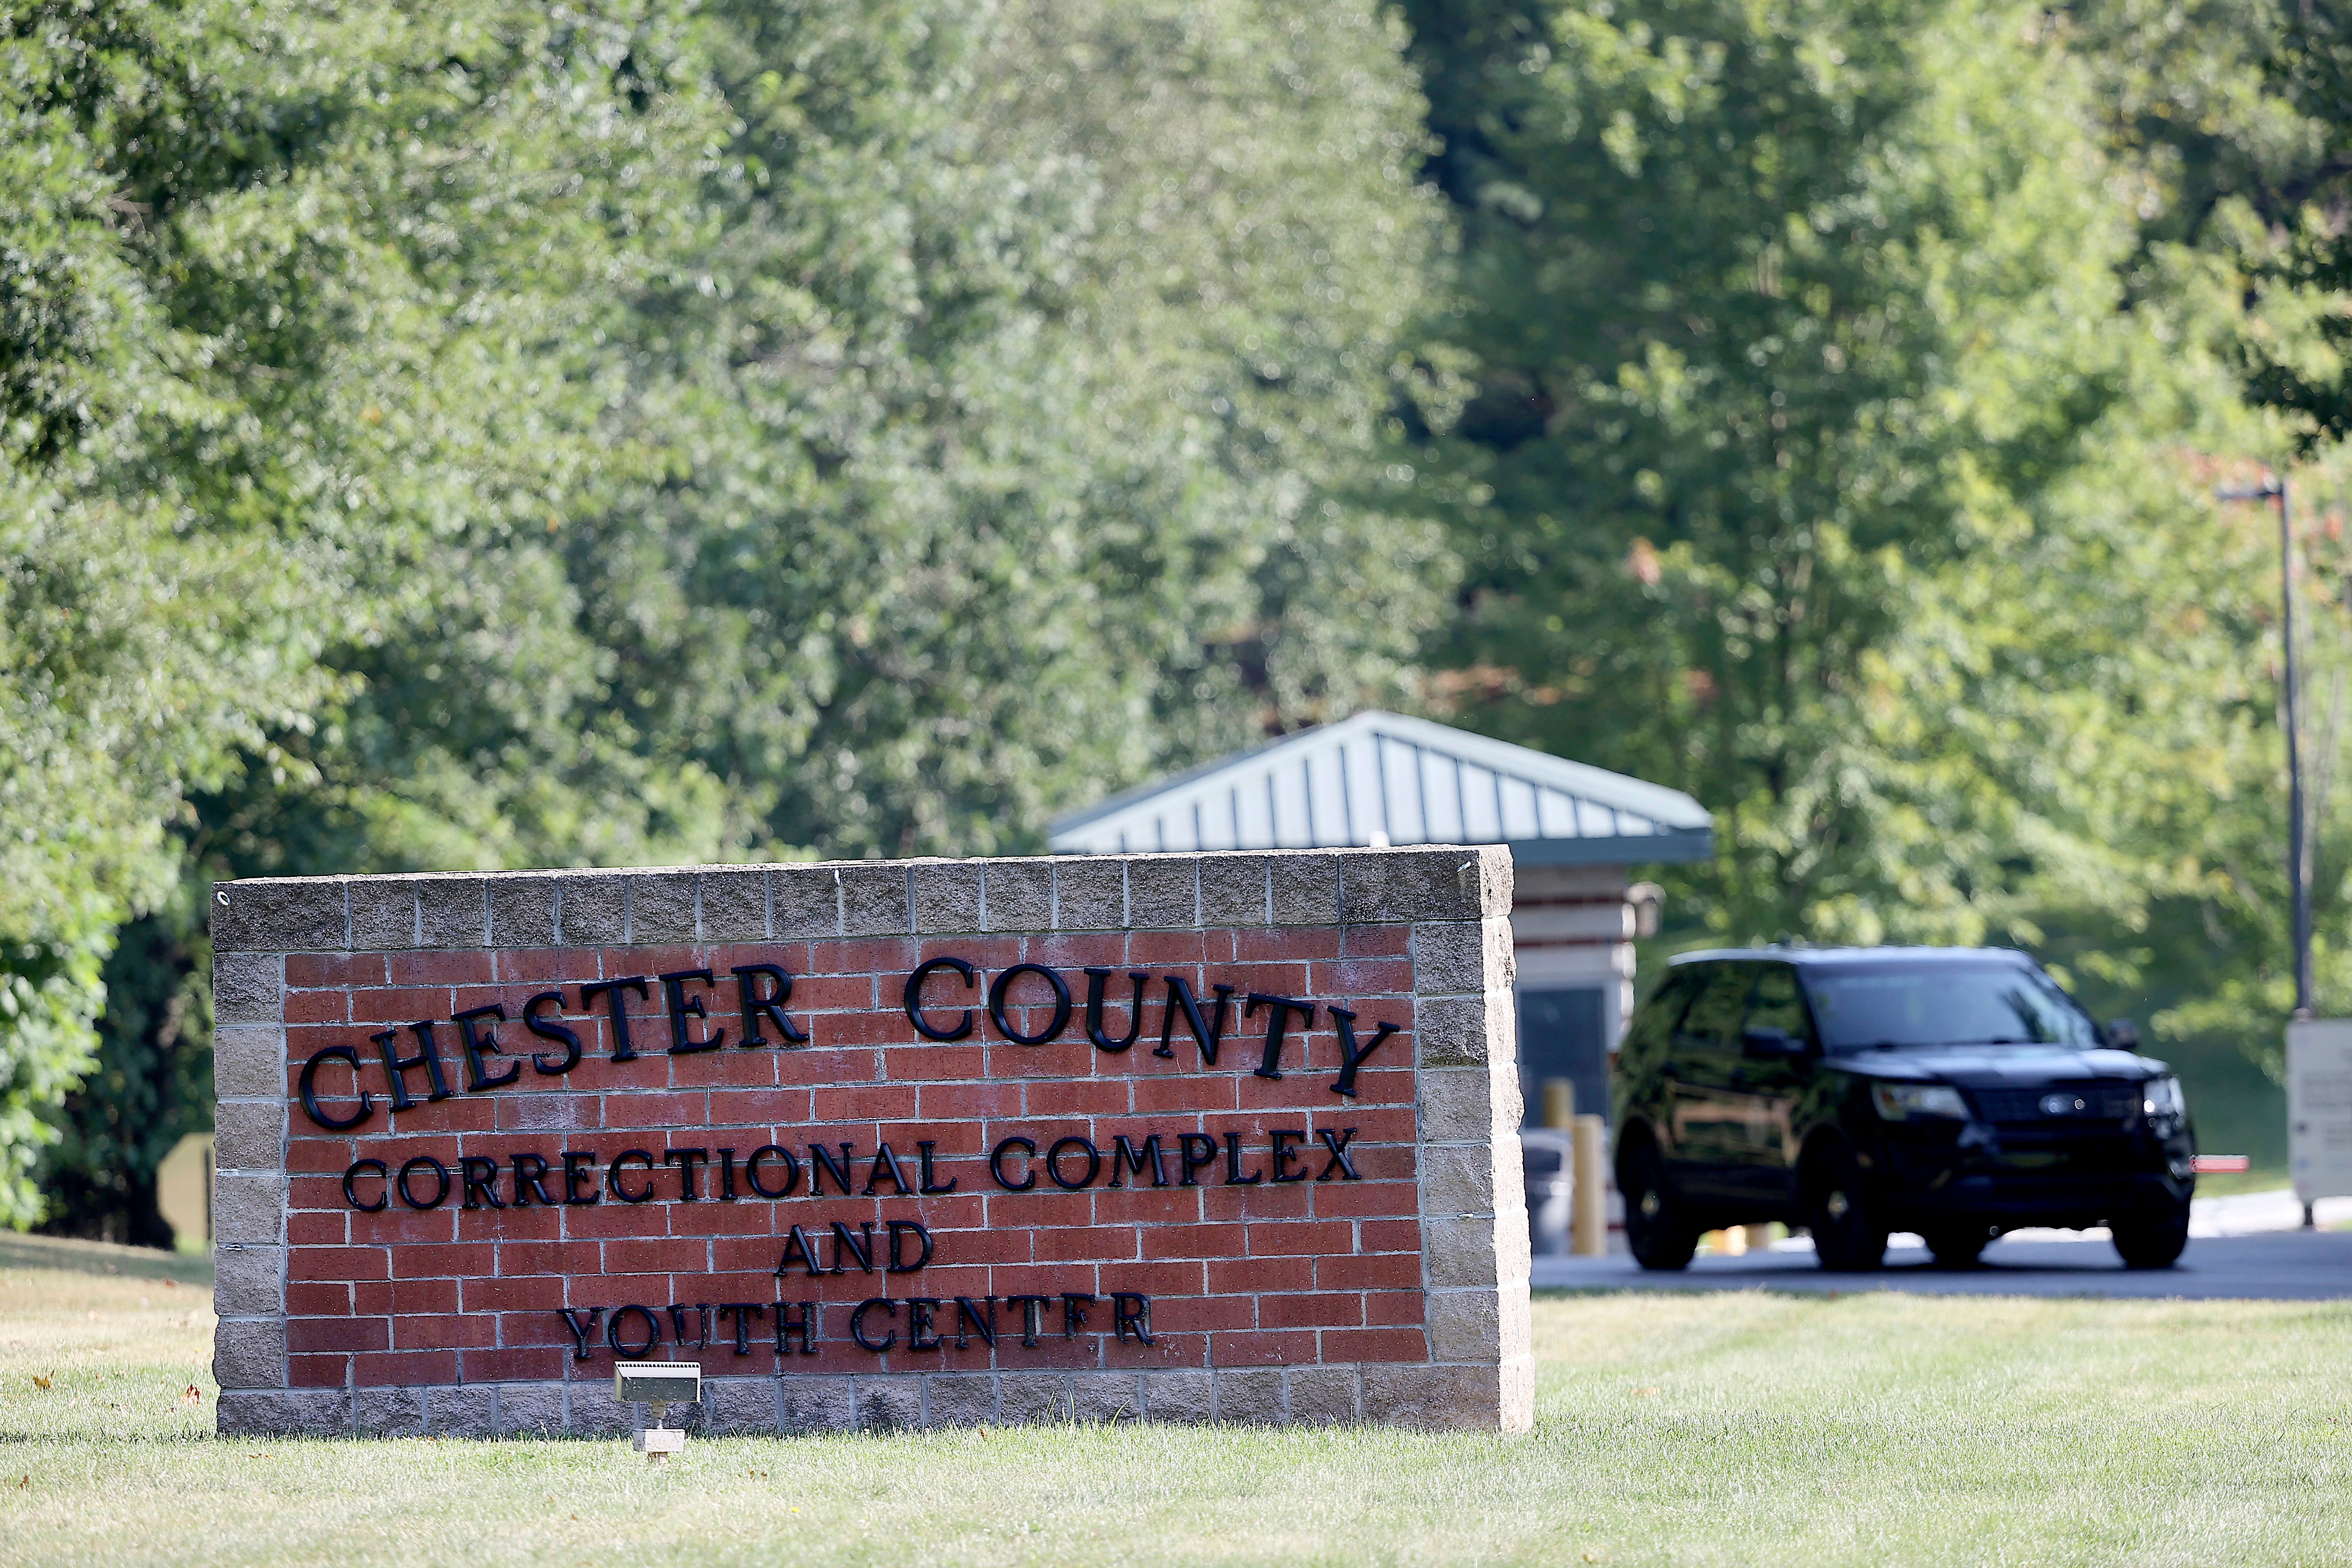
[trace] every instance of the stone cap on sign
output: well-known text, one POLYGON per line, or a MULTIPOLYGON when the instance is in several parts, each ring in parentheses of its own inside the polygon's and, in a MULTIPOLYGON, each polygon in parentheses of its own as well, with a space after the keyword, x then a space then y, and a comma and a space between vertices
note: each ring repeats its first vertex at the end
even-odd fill
POLYGON ((257 879, 215 884, 210 899, 211 936, 215 952, 363 952, 738 942, 806 939, 1477 921, 1510 914, 1513 865, 1507 848, 1495 846, 803 863, 688 868, 257 879))

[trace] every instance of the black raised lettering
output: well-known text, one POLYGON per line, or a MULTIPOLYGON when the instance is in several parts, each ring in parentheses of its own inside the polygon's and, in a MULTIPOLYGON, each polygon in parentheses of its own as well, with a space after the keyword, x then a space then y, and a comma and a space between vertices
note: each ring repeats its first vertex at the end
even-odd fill
POLYGON ((934 1140, 922 1140, 918 1142, 919 1156, 919 1190, 923 1195, 937 1195, 955 1192, 960 1178, 950 1177, 943 1184, 936 1181, 934 1167, 934 1140))
POLYGON ((350 1065, 356 1087, 360 1066, 356 1051, 346 1046, 331 1046, 319 1050, 307 1060, 299 1079, 299 1100, 306 1114, 319 1126, 332 1131, 348 1131, 370 1120, 374 1105, 373 1094, 359 1088, 359 1109, 349 1117, 340 1119, 330 1116, 320 1108, 316 1092, 316 1074, 325 1061, 339 1060, 350 1065))
POLYGON ((1023 1344, 1027 1347, 1035 1347, 1039 1342, 1043 1308, 1054 1299, 1045 1295, 1017 1294, 1003 1298, 1008 1304, 1021 1309, 1023 1326, 1023 1344))
POLYGON ((740 1047, 761 1047, 772 1044, 760 1032, 762 1019, 774 1023, 784 1043, 805 1044, 808 1035, 790 1019, 784 1009, 791 996, 793 978, 782 967, 772 963, 734 966, 731 971, 738 982, 743 1029, 738 1043, 740 1047), (764 993, 753 984, 761 978, 771 983, 764 993))
POLYGON ((353 1163, 346 1171, 342 1178, 342 1190, 347 1201, 352 1208, 360 1212, 375 1213, 383 1212, 390 1204, 390 1172, 386 1163, 379 1159, 362 1158, 353 1163), (361 1202, 355 1193, 354 1181, 362 1172, 370 1173, 386 1184, 373 1205, 361 1202))
POLYGON ((1288 1017, 1295 1013, 1299 1016, 1301 1029, 1311 1029, 1317 1007, 1313 1003, 1278 995, 1253 993, 1248 995, 1243 1015, 1246 1018, 1255 1015, 1262 1005, 1271 1010, 1262 1062, 1254 1071, 1256 1076, 1277 1080, 1283 1076, 1279 1068, 1279 1059, 1286 1038, 1286 1026, 1288 1017))
POLYGON ((992 1152, 990 1163, 992 1173, 1001 1188, 1012 1191, 1026 1191, 1037 1186, 1036 1172, 1028 1168, 1027 1161, 1034 1159, 1037 1148, 1034 1141, 1024 1136, 1013 1136, 1003 1140, 992 1152), (1024 1178, 1018 1182, 1012 1181, 1006 1175, 1003 1163, 1007 1152, 1019 1149, 1024 1156, 1024 1178))
POLYGON ((1245 1174, 1242 1173, 1241 1133, 1228 1131, 1224 1136, 1226 1159, 1228 1173, 1223 1184, 1256 1184, 1264 1181, 1263 1172, 1255 1172, 1245 1174))
POLYGON ((1360 1049, 1357 1045, 1354 1029, 1355 1013, 1333 1005, 1326 1007, 1335 1020, 1341 1051, 1341 1070, 1330 1087, 1333 1092, 1352 1098, 1357 1096, 1356 1080, 1360 1066, 1389 1038, 1400 1031, 1401 1025, 1383 1021, 1379 1023, 1374 1037, 1360 1049))
POLYGON ((1163 1015, 1162 1039, 1152 1054, 1157 1057, 1171 1058, 1175 1056, 1171 1044, 1172 1029, 1180 1016, 1194 1036, 1202 1065, 1215 1067, 1220 1045, 1229 1019, 1228 1005, 1235 988, 1220 984, 1213 987, 1216 999, 1213 1017, 1206 1020, 1187 980, 1178 975, 1167 975, 1168 1001, 1163 1015))
POLYGON ((1148 1346, 1154 1342, 1150 1329, 1150 1296, 1139 1293, 1115 1290, 1110 1294, 1114 1306, 1114 1333, 1117 1340, 1123 1342, 1131 1338, 1148 1346))
POLYGON ((705 1147, 667 1149, 662 1163, 678 1168, 681 1177, 680 1202, 698 1201, 694 1168, 698 1162, 706 1165, 709 1162, 709 1151, 705 1147))
POLYGON ((1060 1298, 1063 1309, 1063 1327, 1066 1339, 1072 1338, 1086 1325, 1086 1310, 1099 1299, 1091 1293, 1075 1292, 1063 1292, 1060 1298))
POLYGON ((959 1349, 968 1348, 971 1334, 976 1331, 990 1347, 994 1347, 997 1342, 997 1329, 995 1320, 996 1299, 993 1295, 983 1298, 987 1310, 984 1315, 974 1309, 971 1298, 961 1296, 955 1298, 958 1314, 956 1342, 959 1349))
POLYGON ((1048 1151, 1045 1163, 1047 1174, 1055 1186, 1066 1191, 1081 1190, 1091 1184, 1098 1173, 1102 1163, 1101 1154, 1090 1140, 1079 1135, 1070 1135, 1056 1141, 1048 1151), (1088 1162, 1084 1176, 1074 1182, 1066 1178, 1061 1168, 1062 1157, 1066 1151, 1082 1152, 1088 1162))
POLYGON ((480 1156, 465 1156, 458 1161, 463 1210, 476 1210, 485 1206, 496 1209, 506 1206, 495 1191, 499 1167, 495 1160, 480 1156))
POLYGON ((1303 1164, 1295 1172, 1289 1170, 1288 1166, 1300 1161, 1294 1146, 1305 1142, 1307 1133, 1302 1129, 1269 1129, 1268 1134, 1272 1148, 1272 1180, 1278 1184, 1307 1180, 1307 1173, 1303 1164))
POLYGON ((1215 1139, 1203 1133, 1187 1132, 1178 1136, 1178 1144, 1181 1165, 1180 1186, 1196 1186, 1200 1184, 1195 1178, 1195 1173, 1214 1163, 1218 1154, 1218 1145, 1215 1139))
POLYGON ((892 1218, 887 1222, 889 1239, 887 1274, 913 1273, 928 1265, 933 1254, 933 1240, 927 1227, 919 1221, 892 1218), (903 1259, 902 1243, 910 1235, 919 1245, 919 1252, 910 1263, 903 1259))
POLYGON ((706 1005, 702 998, 684 995, 685 983, 694 981, 707 986, 715 984, 712 972, 707 968, 664 973, 659 977, 664 992, 671 1039, 667 1054, 691 1054, 720 1048, 726 1040, 726 1031, 709 1029, 706 1005), (687 1020, 690 1016, 704 1023, 705 1037, 698 1041, 689 1035, 687 1020))
POLYGON ((572 1309, 558 1308, 558 1313, 575 1338, 575 1361, 584 1362, 590 1359, 589 1340, 597 1333, 604 1310, 602 1307, 589 1308, 586 1321, 583 1323, 572 1309))
POLYGON ((873 1221, 859 1222, 862 1235, 854 1235, 844 1222, 835 1221, 831 1225, 835 1247, 835 1261, 831 1272, 836 1276, 845 1272, 845 1257, 854 1256, 862 1272, 869 1274, 875 1271, 872 1258, 874 1234, 873 1221))
POLYGON ((489 1004, 455 1014, 452 1020, 459 1034, 461 1050, 467 1068, 467 1092, 477 1093, 512 1083, 520 1077, 523 1067, 520 1060, 509 1061, 501 1076, 491 1077, 484 1072, 483 1055, 504 1055, 494 1024, 508 1019, 502 1004, 489 1004), (482 1020, 491 1020, 478 1035, 476 1024, 482 1020))
POLYGON ((1103 1026, 1107 984, 1113 972, 1108 968, 1088 967, 1086 972, 1089 978, 1086 1008, 1086 1026, 1088 1038, 1097 1048, 1108 1053, 1124 1052, 1135 1043, 1142 1023, 1144 988, 1152 977, 1147 973, 1129 972, 1133 989, 1129 1009, 1129 1027, 1124 1037, 1114 1040, 1103 1026))
POLYGON ((772 1200, 783 1198, 794 1191, 800 1177, 799 1163, 790 1152, 780 1145, 769 1144, 753 1151, 745 1165, 745 1180, 754 1194, 762 1198, 772 1200), (784 1179, 782 1186, 772 1191, 761 1181, 760 1165, 761 1161, 772 1156, 783 1163, 784 1179))
POLYGON ((688 1305, 671 1303, 668 1308, 677 1348, 682 1350, 707 1348, 711 1335, 713 1310, 708 1302, 688 1305), (698 1324, 698 1336, 690 1342, 688 1337, 686 1313, 696 1314, 694 1321, 698 1324))
POLYGON ((810 1158, 809 1181, 811 1196, 821 1196, 824 1189, 820 1172, 831 1174, 840 1193, 845 1195, 851 1192, 851 1166, 854 1163, 853 1144, 843 1141, 839 1145, 842 1153, 837 1161, 823 1144, 813 1143, 807 1146, 810 1158))
POLYGON ((749 1338, 751 1324, 766 1309, 760 1303, 736 1301, 719 1303, 717 1310, 721 1318, 731 1316, 733 1321, 733 1351, 738 1357, 751 1354, 749 1338))
POLYGON ((622 1152, 612 1159, 607 1173, 607 1187, 615 1198, 625 1203, 636 1204, 648 1201, 654 1197, 654 1186, 649 1175, 655 1164, 651 1153, 642 1149, 629 1149, 622 1152), (621 1180, 624 1163, 634 1159, 642 1163, 649 1177, 642 1192, 633 1194, 623 1187, 621 1180))
POLYGON ((779 1300, 772 1307, 776 1352, 786 1353, 791 1340, 796 1337, 800 1340, 800 1353, 810 1356, 817 1353, 819 1303, 810 1300, 790 1304, 779 1300), (796 1305, 801 1309, 796 1319, 788 1310, 789 1305, 796 1305))
POLYGON ((1162 1152, 1159 1134, 1148 1135, 1140 1148, 1135 1147, 1125 1134, 1117 1135, 1109 1160, 1111 1172, 1108 1185, 1114 1188, 1122 1187, 1124 1173, 1141 1175, 1149 1160, 1154 1187, 1168 1185, 1162 1163, 1162 1152))
POLYGON ((416 1103, 409 1092, 404 1072, 421 1067, 426 1069, 430 1088, 427 1100, 436 1102, 452 1096, 446 1084, 431 1021, 421 1021, 409 1026, 420 1044, 418 1055, 402 1059, 397 1056, 393 1043, 397 1031, 389 1029, 371 1037, 379 1046, 392 1095, 392 1109, 395 1113, 410 1110, 416 1103))
POLYGON ((578 1035, 566 1025, 543 1019, 539 1016, 541 1009, 551 1003, 560 1013, 567 1008, 563 994, 561 989, 535 994, 524 1005, 520 1018, 527 1029, 536 1037, 560 1043, 564 1048, 562 1057, 551 1064, 543 1051, 531 1058, 536 1073, 555 1077, 566 1073, 578 1065, 583 1056, 583 1046, 578 1035))
POLYGON ((909 974, 903 994, 905 1012, 919 1035, 933 1041, 950 1041, 963 1038, 971 1033, 975 1023, 971 1009, 963 1009, 955 1025, 944 1030, 929 1023, 921 1005, 921 990, 929 974, 950 969, 960 975, 968 990, 977 984, 977 972, 973 964, 958 957, 941 956, 924 962, 909 974))
POLYGON ((736 1188, 736 1176, 733 1147, 722 1147, 718 1151, 720 1167, 720 1191, 719 1196, 723 1201, 737 1201, 739 1197, 736 1188))
POLYGON ((853 1311, 851 1321, 852 1339, 862 1348, 874 1352, 887 1352, 896 1344, 898 1336, 895 1328, 878 1342, 868 1339, 865 1326, 865 1320, 868 1311, 878 1307, 883 1310, 886 1317, 896 1318, 897 1303, 887 1299, 876 1298, 861 1301, 853 1311))
POLYGON ((895 1154, 887 1142, 882 1142, 878 1146, 861 1195, 875 1195, 877 1184, 886 1177, 893 1183, 898 1195, 912 1195, 914 1190, 908 1184, 895 1154))
POLYGON ((1045 1044, 1058 1037, 1070 1019, 1074 1002, 1068 985, 1055 970, 1042 964, 1025 962, 1013 965, 1000 973, 988 990, 988 1009, 991 1021, 1000 1037, 1018 1045, 1034 1046, 1045 1044), (1045 1029, 1033 1035, 1017 1032, 1007 1019, 1006 1009, 1013 982, 1023 974, 1037 973, 1048 982, 1055 1000, 1052 1020, 1045 1029))
POLYGON ((649 978, 645 976, 633 976, 583 984, 582 988, 583 1007, 591 1007, 599 995, 604 996, 613 1028, 614 1045, 611 1059, 619 1063, 636 1059, 637 1055, 630 1031, 630 1022, 623 999, 624 991, 634 990, 642 1000, 650 997, 649 978))
POLYGON ((400 1167, 395 1185, 401 1200, 411 1208, 424 1210, 437 1207, 448 1195, 451 1186, 450 1173, 438 1159, 428 1155, 421 1155, 408 1161, 400 1167), (428 1168, 436 1175, 436 1186, 430 1201, 420 1202, 411 1190, 410 1184, 413 1174, 428 1168))
POLYGON ((556 1206, 557 1200, 549 1195, 545 1184, 550 1169, 548 1162, 535 1152, 523 1152, 512 1154, 511 1162, 516 1207, 529 1206, 533 1194, 541 1205, 556 1206))
POLYGON ((614 1309, 606 1325, 606 1342, 617 1358, 630 1360, 646 1359, 661 1341, 661 1327, 658 1318, 651 1309, 641 1305, 630 1304, 614 1309), (623 1345, 622 1322, 632 1312, 644 1319, 645 1339, 634 1351, 623 1345))
POLYGON ((941 1342, 934 1328, 934 1312, 944 1303, 939 1299, 916 1297, 908 1299, 908 1349, 911 1352, 934 1351, 940 1349, 941 1342))
POLYGON ((791 1226, 775 1274, 780 1279, 787 1277, 789 1268, 797 1258, 808 1277, 818 1278, 825 1273, 817 1261, 812 1239, 795 1224, 791 1226))
POLYGON ((1353 1181, 1361 1179, 1346 1151, 1356 1133, 1356 1128, 1348 1128, 1335 1131, 1328 1129, 1319 1131, 1319 1139, 1328 1151, 1330 1157, 1316 1178, 1318 1182, 1329 1180, 1337 1171, 1344 1180, 1353 1181))
POLYGON ((594 1172, 595 1155, 591 1152, 564 1151, 561 1156, 565 1194, 564 1202, 567 1205, 593 1205, 599 1202, 602 1194, 597 1188, 594 1172))

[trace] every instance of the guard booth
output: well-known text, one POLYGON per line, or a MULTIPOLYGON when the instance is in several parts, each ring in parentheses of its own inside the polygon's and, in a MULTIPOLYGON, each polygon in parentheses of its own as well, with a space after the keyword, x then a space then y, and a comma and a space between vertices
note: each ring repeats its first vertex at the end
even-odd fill
POLYGON ((1633 1006, 1634 936, 1654 931, 1659 889, 1630 879, 1631 868, 1703 859, 1712 854, 1711 818, 1693 798, 1678 791, 1423 720, 1376 710, 1288 736, 1118 795, 1052 823, 1050 845, 1057 854, 1503 844, 1512 851, 1520 1072, 1529 1121, 1541 1119, 1540 1083, 1560 1078, 1573 1084, 1576 1110, 1608 1115, 1607 1061, 1633 1006))

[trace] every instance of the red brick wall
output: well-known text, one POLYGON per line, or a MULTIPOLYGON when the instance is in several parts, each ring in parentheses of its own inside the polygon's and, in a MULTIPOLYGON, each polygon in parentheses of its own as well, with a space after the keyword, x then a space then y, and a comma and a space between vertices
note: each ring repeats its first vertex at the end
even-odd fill
MULTIPOLYGON (((314 1051, 352 1047, 378 1109, 352 1134, 329 1133, 297 1109, 288 1124, 287 1346, 294 1387, 332 1387, 610 1378, 614 1352, 600 1337, 586 1362, 559 1310, 654 1307, 668 1354, 677 1354, 675 1303, 700 1338, 699 1303, 820 1301, 817 1353, 776 1353, 771 1316, 758 1317, 739 1356, 730 1313, 698 1356, 711 1374, 1425 1362, 1406 927, 1386 926, 288 956, 285 965, 288 1097, 314 1051), (1075 1009, 1057 1038, 1034 1047, 1004 1040, 951 972, 928 983, 927 1015, 950 1021, 971 1003, 975 1029, 956 1042, 922 1039, 903 1010, 902 987, 917 963, 947 954, 975 963, 983 984, 1014 963, 1051 965, 1071 984, 1075 1009), (468 1094, 454 1016, 502 1004, 501 1047, 562 1053, 519 1022, 529 997, 557 989, 585 1058, 571 1071, 468 1094), (1039 1345, 1021 1344, 1020 1310, 999 1306, 1000 1342, 910 1352, 904 1311, 868 1313, 868 1338, 896 1331, 900 1345, 877 1356, 850 1340, 849 1311, 869 1296, 938 1298, 951 1333, 959 1295, 980 1304, 1027 1292, 1053 1296, 1039 1345), (1084 1138, 1106 1153, 1158 1133, 1168 1186, 1121 1167, 1076 1190, 1005 1191, 991 1174, 989 1154, 1003 1140, 1084 1138), (831 1266, 834 1221, 886 1237, 891 1219, 919 1221, 935 1244, 930 1264, 908 1274, 848 1272, 819 1280, 775 1275, 793 1225, 831 1266), (581 983, 707 968, 718 983, 688 985, 726 1045, 673 1056, 660 982, 625 996, 636 1060, 617 1062, 604 1003, 582 1007, 581 983), (451 1194, 432 1208, 356 1212, 345 1197, 345 1170, 371 1158, 395 1171, 422 1155, 452 1171, 451 1194), (788 1010, 808 1043, 743 1049, 733 967, 778 964, 794 978, 788 1010), (559 1172, 564 1151, 593 1152, 597 1203, 514 1207, 513 1155, 533 1152, 559 1172), (845 1142, 862 1188, 885 1142, 919 1186, 919 1144, 931 1142, 940 1194, 900 1195, 886 1171, 873 1197, 841 1194, 804 1151, 845 1142), (1219 983, 1235 993, 1217 1066, 1206 1067, 1181 1018, 1167 1058, 1156 1057, 1172 974, 1210 1006, 1219 983), (451 1099, 425 1101, 426 1071, 407 1070, 416 1107, 394 1116, 374 1034, 392 1027, 402 1057, 416 1055, 416 1020, 432 1020, 451 1099), (1086 1035, 1086 965, 1112 968, 1105 1026, 1124 1035, 1133 971, 1150 974, 1137 1044, 1107 1053, 1086 1035), (1317 1000, 1309 1032, 1290 1018, 1278 1081, 1258 1076, 1268 1015, 1238 1016, 1252 992, 1317 1000), (1362 1066, 1352 1100, 1332 1092, 1342 1058, 1328 1002, 1355 1011, 1360 1046, 1381 1020, 1405 1026, 1362 1066), (751 1194, 740 1163, 770 1143, 793 1152, 802 1175, 781 1201, 751 1194), (1112 1337, 1114 1290, 1150 1296, 1151 1344, 1112 1337), (623 1186, 656 1198, 621 1203, 604 1181, 612 1155, 646 1149, 656 1169, 627 1162, 623 1186), (1205 1133, 1219 1152, 1185 1186, 1179 1135, 1205 1133), (1302 1132, 1284 1167, 1303 1180, 1268 1180, 1271 1129, 1302 1132), (1076 1338, 1062 1332, 1063 1292, 1097 1296, 1076 1338), (668 1149, 705 1149, 689 1203, 668 1149), (463 1194, 461 1160, 496 1162, 488 1191, 463 1194), (737 1199, 715 1196, 722 1147, 734 1151, 737 1199), (1227 1133, 1240 1133, 1246 1184, 1233 1184, 1227 1133), (1341 1138, 1359 1181, 1331 1159, 1322 1131, 1341 1138)), ((1024 1034, 1050 1023, 1049 986, 1033 974, 1017 983, 1024 1034)), ((352 1113, 351 1070, 338 1060, 317 1076, 331 1117, 352 1113)), ((387 1184, 369 1173, 352 1185, 371 1204, 387 1184)), ((1075 1184, 1087 1163, 1074 1146, 1060 1169, 1075 1184)), ((409 1186, 423 1200, 439 1188, 429 1166, 409 1186)), ((772 1155, 760 1173, 771 1191, 786 1180, 772 1155)), ((1041 1163, 1007 1156, 1013 1176, 1041 1163)))

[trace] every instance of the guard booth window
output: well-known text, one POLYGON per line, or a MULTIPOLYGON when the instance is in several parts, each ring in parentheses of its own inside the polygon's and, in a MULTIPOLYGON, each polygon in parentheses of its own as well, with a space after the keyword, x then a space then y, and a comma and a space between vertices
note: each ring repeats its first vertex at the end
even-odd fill
POLYGON ((1531 1125, 1542 1118, 1541 1083, 1546 1079, 1566 1078, 1573 1086, 1577 1111, 1609 1115, 1608 1068, 1602 994, 1598 988, 1580 987, 1521 992, 1518 998, 1519 1063, 1525 1121, 1531 1125))

